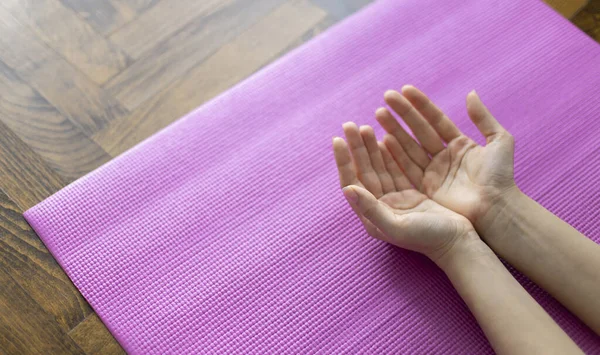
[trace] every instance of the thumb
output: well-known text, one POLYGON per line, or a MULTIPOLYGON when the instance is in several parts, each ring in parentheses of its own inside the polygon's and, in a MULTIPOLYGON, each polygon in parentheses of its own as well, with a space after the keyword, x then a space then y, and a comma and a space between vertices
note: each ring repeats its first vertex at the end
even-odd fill
POLYGON ((394 214, 388 205, 376 199, 375 196, 365 189, 355 185, 351 185, 343 188, 343 194, 350 204, 355 206, 356 210, 376 227, 386 234, 393 229, 394 214))
POLYGON ((467 111, 470 118, 479 130, 484 136, 489 143, 507 133, 501 125, 491 113, 481 100, 477 93, 473 89, 467 96, 467 111))

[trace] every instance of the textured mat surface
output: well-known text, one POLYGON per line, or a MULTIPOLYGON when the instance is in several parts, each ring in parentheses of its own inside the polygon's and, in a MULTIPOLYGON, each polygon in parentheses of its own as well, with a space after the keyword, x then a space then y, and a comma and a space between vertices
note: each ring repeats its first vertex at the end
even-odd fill
MULTIPOLYGON (((119 157, 26 212, 27 219, 124 348, 131 353, 307 353, 311 352, 424 353, 481 353, 492 352, 482 332, 443 274, 425 258, 370 239, 364 232, 340 193, 330 145, 332 136, 341 134, 341 123, 351 119, 363 124, 374 124, 373 111, 382 104, 383 91, 407 83, 416 84, 435 99, 467 134, 479 136, 466 118, 464 96, 474 87, 517 141, 517 180, 522 189, 594 240, 600 242, 600 183, 600 46, 537 0, 486 1, 474 0, 381 0, 119 157)), ((520 280, 582 348, 592 353, 600 348, 600 339, 544 292, 519 275, 520 280)))

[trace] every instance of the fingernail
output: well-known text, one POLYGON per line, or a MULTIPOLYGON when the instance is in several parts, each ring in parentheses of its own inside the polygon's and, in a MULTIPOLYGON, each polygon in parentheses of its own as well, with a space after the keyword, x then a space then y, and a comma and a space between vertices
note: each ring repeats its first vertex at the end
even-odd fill
POLYGON ((473 90, 468 94, 476 95, 474 96, 479 97, 476 91, 477 90, 473 90))
POLYGON ((355 126, 355 123, 351 121, 349 121, 342 124, 342 126, 343 129, 351 128, 351 127, 355 126))
POLYGON ((398 94, 400 94, 397 91, 393 90, 386 90, 384 94, 384 99, 386 100, 394 97, 398 94))
POLYGON ((356 204, 358 200, 358 196, 357 194, 352 187, 349 186, 342 188, 343 192, 343 193, 348 202, 352 204, 356 204))
POLYGON ((361 133, 364 132, 368 132, 373 131, 372 127, 368 125, 361 125, 359 128, 359 129, 361 133))

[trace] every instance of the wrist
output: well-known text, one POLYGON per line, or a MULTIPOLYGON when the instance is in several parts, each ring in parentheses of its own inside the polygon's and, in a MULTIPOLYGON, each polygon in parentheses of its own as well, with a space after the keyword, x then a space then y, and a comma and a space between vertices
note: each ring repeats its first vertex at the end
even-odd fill
POLYGON ((509 235, 511 226, 514 225, 514 221, 522 216, 524 203, 528 197, 515 185, 499 193, 487 203, 488 207, 485 211, 473 224, 476 230, 483 240, 487 241, 497 235, 509 235))
POLYGON ((430 256, 431 260, 435 262, 443 271, 447 273, 452 271, 459 264, 463 264, 469 260, 474 260, 482 258, 482 257, 495 256, 493 252, 481 239, 475 230, 469 230, 466 234, 459 238, 442 254, 434 256, 435 257, 430 256))

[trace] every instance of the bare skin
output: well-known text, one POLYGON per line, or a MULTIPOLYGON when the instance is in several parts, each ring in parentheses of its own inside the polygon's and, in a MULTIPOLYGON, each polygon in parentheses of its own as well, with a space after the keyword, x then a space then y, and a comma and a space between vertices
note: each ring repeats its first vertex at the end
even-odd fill
POLYGON ((514 183, 514 138, 502 127, 485 106, 474 91, 467 96, 467 113, 486 139, 486 145, 482 147, 463 134, 445 114, 423 93, 412 86, 405 86, 400 93, 392 91, 385 92, 385 100, 409 126, 420 143, 406 139, 400 126, 385 108, 378 110, 376 116, 381 125, 388 131, 384 141, 403 170, 412 172, 411 182, 422 189, 426 195, 436 202, 468 218, 485 241, 493 250, 539 285, 545 289, 596 332, 600 333, 600 246, 589 239, 522 193, 514 183))
POLYGON ((412 183, 437 202, 466 217, 475 224, 483 216, 488 212, 496 199, 512 190, 516 189, 513 176, 514 138, 494 119, 485 119, 491 116, 474 92, 469 94, 467 100, 467 109, 471 118, 486 139, 487 145, 481 146, 460 132, 453 122, 422 93, 411 85, 404 88, 404 95, 394 91, 388 91, 385 95, 386 103, 399 114, 411 129, 421 144, 414 141, 403 129, 387 109, 381 108, 376 113, 376 118, 388 133, 383 139, 395 159, 401 163, 412 183))
MULTIPOLYGON (((406 87, 402 94, 388 91, 385 96, 387 104, 402 117, 416 136, 417 142, 405 132, 387 109, 379 109, 376 114, 378 121, 389 133, 378 143, 371 127, 345 123, 344 128, 346 139, 334 138, 333 146, 344 195, 370 235, 403 248, 423 253, 444 270, 477 319, 497 353, 580 353, 579 349, 509 273, 486 243, 479 238, 478 232, 497 224, 499 219, 513 219, 504 215, 506 201, 519 192, 513 180, 513 160, 514 140, 489 113, 476 94, 470 93, 467 99, 467 109, 473 121, 488 141, 484 148, 462 134, 450 120, 419 91, 412 87, 406 87)), ((532 226, 528 225, 513 228, 524 230, 532 226)))
POLYGON ((358 214, 365 227, 372 236, 410 250, 421 252, 435 260, 446 253, 456 240, 469 237, 474 228, 466 218, 443 207, 412 187, 408 180, 383 144, 378 143, 371 127, 363 126, 360 130, 354 123, 346 123, 344 129, 349 145, 341 138, 334 138, 333 145, 344 193, 354 211, 358 214), (364 196, 373 197, 366 199, 359 199, 364 196), (358 201, 363 201, 359 207, 358 201))

